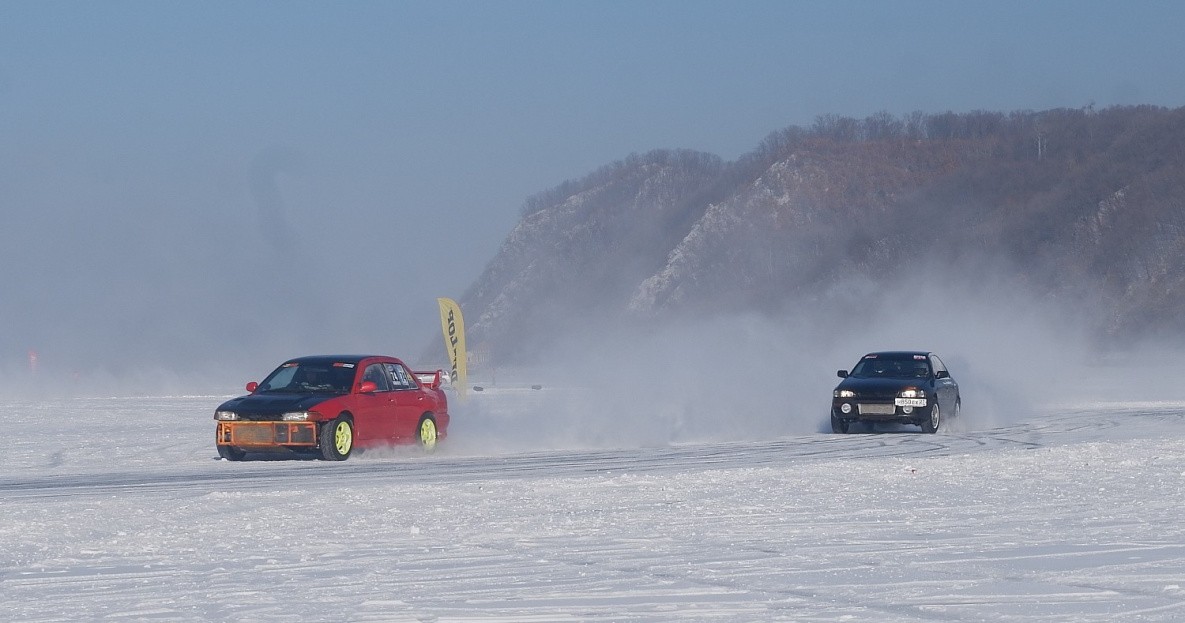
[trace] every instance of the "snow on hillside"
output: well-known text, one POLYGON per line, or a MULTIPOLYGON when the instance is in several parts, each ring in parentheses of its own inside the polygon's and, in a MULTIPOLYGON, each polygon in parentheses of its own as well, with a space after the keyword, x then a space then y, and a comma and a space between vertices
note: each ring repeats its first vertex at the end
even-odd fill
POLYGON ((364 454, 342 464, 307 460, 219 461, 212 445, 212 411, 222 397, 85 398, 2 404, 8 443, 1 458, 0 621, 226 621, 1179 621, 1185 619, 1185 402, 1095 403, 1050 407, 1021 422, 980 429, 970 413, 960 432, 927 436, 908 430, 856 435, 802 434, 761 440, 589 447, 533 438, 514 413, 535 408, 540 392, 492 390, 457 408, 450 439, 435 456, 406 450, 364 454))

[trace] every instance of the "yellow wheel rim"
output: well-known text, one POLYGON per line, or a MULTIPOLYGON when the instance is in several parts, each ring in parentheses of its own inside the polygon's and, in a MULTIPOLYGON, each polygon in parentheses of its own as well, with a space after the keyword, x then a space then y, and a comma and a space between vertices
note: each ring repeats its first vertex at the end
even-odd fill
POLYGON ((334 433, 334 442, 336 451, 341 455, 345 455, 349 453, 352 447, 352 431, 348 422, 342 421, 336 427, 334 433))
POLYGON ((426 419, 421 422, 419 439, 424 448, 430 450, 435 448, 437 440, 437 430, 434 421, 426 419))

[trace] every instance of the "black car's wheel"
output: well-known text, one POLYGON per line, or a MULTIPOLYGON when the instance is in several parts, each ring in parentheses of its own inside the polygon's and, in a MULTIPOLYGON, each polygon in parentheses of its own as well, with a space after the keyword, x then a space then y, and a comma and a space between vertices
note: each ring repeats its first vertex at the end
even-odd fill
POLYGON ((848 421, 838 418, 833 413, 831 416, 831 424, 832 432, 836 434, 844 434, 848 433, 850 424, 848 421))
POLYGON ((230 461, 240 461, 245 459, 246 452, 236 447, 227 445, 217 445, 217 450, 220 457, 230 461))
POLYGON ((434 451, 436 447, 438 439, 438 432, 434 418, 430 415, 424 415, 419 422, 417 429, 417 440, 422 449, 426 452, 430 453, 434 451))
POLYGON ((935 402, 931 409, 930 416, 929 418, 920 423, 921 428, 924 433, 931 434, 937 433, 941 425, 941 417, 940 408, 937 402, 935 402))
POLYGON ((319 443, 320 454, 324 460, 337 461, 347 460, 353 450, 354 438, 354 429, 350 420, 339 416, 338 418, 322 425, 319 443))

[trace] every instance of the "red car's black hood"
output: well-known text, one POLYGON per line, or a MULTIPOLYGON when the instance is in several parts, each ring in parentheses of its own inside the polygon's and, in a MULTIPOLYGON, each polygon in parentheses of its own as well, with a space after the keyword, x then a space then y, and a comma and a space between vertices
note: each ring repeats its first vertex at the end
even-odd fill
POLYGON ((260 392, 255 394, 238 397, 224 403, 217 408, 221 411, 233 411, 240 414, 244 419, 250 419, 251 415, 266 416, 276 416, 288 412, 309 410, 319 404, 337 396, 337 394, 323 393, 260 392))

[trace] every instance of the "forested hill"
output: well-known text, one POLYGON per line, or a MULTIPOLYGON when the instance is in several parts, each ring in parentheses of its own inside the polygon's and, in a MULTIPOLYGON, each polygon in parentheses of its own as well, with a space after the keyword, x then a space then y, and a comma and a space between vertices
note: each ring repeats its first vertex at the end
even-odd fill
POLYGON ((589 320, 637 324, 662 319, 757 310, 774 316, 818 312, 830 317, 847 318, 885 291, 949 282, 1004 281, 1036 298, 1077 302, 1097 336, 1119 339, 1185 331, 1185 110, 1143 106, 1011 113, 914 114, 902 119, 883 113, 864 119, 823 116, 810 128, 792 127, 771 134, 755 150, 732 163, 698 151, 659 151, 635 155, 528 199, 521 219, 473 287, 461 299, 472 344, 504 362, 529 361, 570 326, 589 320))

